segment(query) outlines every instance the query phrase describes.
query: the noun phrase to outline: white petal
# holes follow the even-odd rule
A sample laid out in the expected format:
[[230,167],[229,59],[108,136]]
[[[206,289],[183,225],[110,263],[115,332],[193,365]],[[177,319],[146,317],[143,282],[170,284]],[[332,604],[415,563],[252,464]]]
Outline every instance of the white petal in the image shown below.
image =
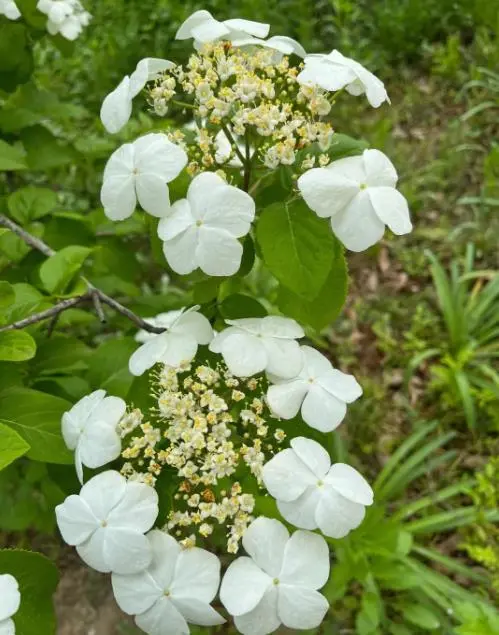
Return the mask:
[[332,162],[324,169],[329,173],[331,177],[340,178],[342,177],[355,182],[359,185],[363,183],[367,183],[367,175],[364,155],[341,158]]
[[134,143],[135,157],[135,166],[138,170],[140,174],[154,175],[168,183],[177,177],[183,169],[187,163],[188,158],[184,150],[177,145],[171,142],[165,134],[161,133],[151,133],[137,139]]
[[116,426],[121,418],[125,414],[126,408],[126,403],[123,399],[113,396],[108,396],[98,402],[92,410],[91,415],[91,420],[102,420],[102,421]]
[[292,449],[285,449],[277,454],[269,461],[264,465],[262,477],[265,485],[270,494],[278,500],[285,501],[292,501],[297,499],[307,488],[307,487],[316,483],[318,479],[303,462]]
[[193,179],[188,187],[187,198],[191,206],[194,215],[197,220],[203,218],[210,205],[213,195],[220,190],[225,191],[227,184],[221,177],[213,172],[202,172]]
[[55,510],[58,526],[64,541],[68,544],[73,546],[81,543],[88,539],[99,525],[97,519],[86,502],[76,495],[71,495],[61,504],[56,506]]
[[313,530],[317,528],[317,523],[315,519],[315,514],[317,506],[321,496],[321,488],[314,485],[309,487],[295,500],[289,502],[281,501],[277,502],[278,509],[283,518],[289,523],[301,529]]
[[331,367],[329,370],[318,378],[317,383],[332,395],[347,403],[351,403],[357,399],[362,395],[362,389],[361,387],[353,375],[347,374]]
[[169,195],[169,190],[163,178],[155,174],[139,174],[136,178],[135,183],[137,199],[144,210],[153,216],[160,218],[165,217],[171,209]]
[[316,628],[321,624],[329,608],[329,605],[325,597],[317,591],[297,586],[292,586],[283,584],[279,585],[278,598],[278,614],[283,624],[289,628],[304,630]]
[[378,217],[374,209],[369,195],[366,189],[355,196],[351,203],[343,210],[331,218],[331,225],[334,233],[349,250],[356,252],[363,251],[378,242],[383,236],[385,227]]
[[231,615],[236,616],[242,615],[254,609],[261,600],[265,592],[272,584],[272,579],[257,566],[250,558],[244,557],[240,557],[231,563],[227,570],[223,579],[220,591],[220,599],[225,608]]
[[268,359],[266,351],[260,340],[256,337],[252,335],[241,333],[232,333],[220,342],[220,350],[228,367],[232,374],[238,377],[249,377],[264,370],[267,365]]
[[389,100],[386,90],[382,81],[365,68],[361,67],[361,71],[358,73],[360,79],[364,85],[367,99],[372,107],[377,108],[384,102]]
[[286,545],[282,569],[278,579],[284,584],[300,586],[315,590],[322,588],[328,580],[330,571],[330,558],[328,545],[322,536],[308,531],[296,531],[291,537]]
[[189,635],[190,630],[186,621],[179,611],[167,597],[163,596],[146,612],[136,616],[135,621],[138,627],[149,635]]
[[193,311],[185,314],[180,318],[172,329],[172,332],[185,335],[188,335],[195,338],[198,344],[205,345],[209,344],[213,338],[213,330],[209,321],[206,317],[197,311]]
[[102,573],[109,573],[111,569],[104,556],[104,544],[106,536],[106,530],[100,526],[90,537],[88,540],[76,546],[76,550],[82,560],[90,567]]
[[297,81],[301,84],[310,84],[317,85],[329,91],[336,91],[341,89],[356,79],[355,73],[350,69],[337,64],[334,64],[324,56],[309,55],[305,59],[305,68],[297,77]]
[[267,395],[267,401],[270,408],[274,414],[283,419],[290,419],[296,416],[299,411],[304,399],[308,392],[310,384],[300,379],[276,385],[273,385],[268,388]]
[[224,24],[214,19],[207,20],[192,28],[192,36],[197,42],[204,43],[211,42],[223,37],[229,35],[230,31]]
[[364,505],[372,505],[374,494],[372,488],[359,472],[349,465],[342,463],[337,463],[332,465],[324,481],[331,485],[339,494],[352,501]]
[[151,608],[156,601],[164,594],[164,590],[157,585],[147,570],[136,574],[128,575],[112,574],[112,585],[114,596],[118,605],[122,611],[129,615],[141,614]]
[[144,570],[151,563],[152,555],[151,546],[146,536],[136,530],[110,526],[104,529],[105,535],[103,549],[104,559],[110,571],[125,575],[137,573]]
[[[304,337],[305,334],[302,327],[293,319],[279,316],[267,316],[263,318],[256,318],[259,322],[262,335],[269,337],[288,339],[298,339]],[[229,323],[243,325],[247,320],[235,320],[233,321],[226,321]]]
[[266,38],[270,29],[270,25],[268,24],[242,19],[229,19],[224,21],[223,24],[230,29],[236,31],[240,31],[259,38]]
[[213,20],[213,16],[209,12],[205,10],[199,10],[195,12],[184,21],[177,31],[175,38],[177,40],[181,40],[188,39],[192,38],[192,29],[197,26],[208,20]]
[[163,251],[167,261],[172,270],[182,275],[185,275],[197,269],[199,265],[196,254],[199,240],[199,229],[195,226],[191,226],[185,231],[170,240],[164,242],[163,247]]
[[261,516],[252,522],[243,535],[242,542],[245,550],[262,570],[270,576],[274,578],[278,576],[282,568],[284,554],[287,543],[289,539],[289,533],[284,525],[277,520],[264,517]]
[[155,529],[146,534],[152,548],[153,558],[152,562],[147,571],[157,584],[163,591],[169,588],[173,579],[177,560],[182,550],[180,544],[170,535],[162,531]]
[[126,484],[126,488],[123,496],[119,503],[112,509],[107,518],[108,525],[114,528],[127,529],[132,529],[139,532],[144,533],[150,529],[156,520],[158,513],[158,496],[155,490],[151,487],[143,483],[128,481]]
[[209,346],[209,350],[216,353],[222,353],[222,346],[226,340],[234,335],[240,335],[242,334],[247,335],[237,327],[228,327],[221,331],[222,332],[215,333],[214,337]]
[[359,185],[353,180],[345,176],[332,174],[325,168],[312,168],[299,177],[297,183],[303,198],[308,206],[320,217],[331,217],[346,207],[359,192]]
[[223,624],[227,621],[221,615],[210,606],[210,604],[190,597],[180,598],[176,596],[172,597],[172,603],[188,622],[196,625],[205,626],[214,626]]
[[301,349],[304,359],[303,369],[300,375],[303,379],[310,379],[319,377],[331,369],[332,366],[330,361],[322,354],[314,348],[302,344]]
[[224,229],[235,237],[241,237],[247,234],[250,228],[251,223],[254,219],[255,215],[255,204],[253,198],[245,192],[235,187],[227,185],[216,189],[213,197],[210,197],[210,207],[204,216],[204,223],[208,225],[212,228]]
[[0,614],[0,621],[6,620],[15,614],[18,610],[20,605],[21,599],[18,582],[11,574],[2,574],[0,577],[0,591],[1,595]]
[[293,450],[299,458],[318,479],[322,479],[327,473],[330,467],[331,463],[329,455],[325,449],[320,444],[313,440],[303,437],[297,437],[292,440],[290,444]]
[[281,623],[277,613],[277,607],[278,593],[276,585],[272,585],[265,593],[261,600],[254,609],[242,615],[234,617],[234,623],[238,631],[244,635],[267,635],[277,629]]
[[335,397],[325,390],[318,384],[311,385],[311,387],[303,403],[301,410],[303,421],[313,428],[325,433],[333,431],[343,420],[346,414],[347,408],[345,402]]
[[170,588],[172,598],[193,598],[201,602],[209,604],[213,599],[217,593],[220,582],[220,562],[217,556],[205,550],[194,547],[183,551],[179,554],[176,564],[173,582]]
[[284,36],[274,36],[266,40],[267,45],[271,47],[275,46],[275,47],[283,45],[287,47],[289,51],[285,54],[289,54],[293,53],[300,57],[304,58],[306,56],[306,52],[302,45],[298,42],[290,37]]
[[101,201],[104,208],[105,215],[110,219],[114,221],[124,220],[132,215],[135,209],[137,201],[135,187],[135,181],[131,175],[129,176],[105,178],[101,191]]
[[129,368],[131,375],[140,376],[147,370],[151,368],[164,357],[168,344],[168,333],[157,335],[149,339],[134,352],[130,358],[129,363]]
[[79,454],[79,458],[84,465],[92,469],[101,467],[114,460],[120,456],[121,450],[121,439],[116,429],[116,423],[113,425],[101,420],[95,420],[88,423],[81,436],[78,447]]
[[370,186],[385,186],[395,188],[398,178],[396,170],[392,163],[385,154],[376,149],[365,149],[362,156],[364,161],[366,176],[366,183]]
[[110,512],[122,499],[125,493],[127,482],[125,478],[116,471],[110,470],[96,475],[83,486],[80,492],[80,496],[83,501],[87,503],[92,512],[99,521],[106,520]]
[[263,337],[262,342],[267,352],[268,361],[266,367],[266,371],[271,375],[285,379],[290,379],[296,377],[301,371],[303,364],[303,356],[298,343],[294,340],[279,338],[275,338]]
[[170,240],[178,236],[195,223],[195,221],[191,213],[190,205],[186,198],[173,203],[167,216],[161,219],[158,225],[158,234],[159,238],[165,241]]
[[373,187],[368,190],[371,202],[378,217],[384,223],[397,235],[402,235],[411,232],[413,227],[411,221],[407,201],[401,193],[390,187]]
[[118,132],[128,121],[132,112],[132,100],[130,94],[130,78],[126,75],[118,86],[112,92],[107,95],[102,104],[100,112],[100,118],[106,130],[113,134]]
[[148,81],[158,78],[163,71],[173,68],[176,65],[171,61],[158,58],[143,58],[137,65],[135,70],[130,77],[130,97],[135,97],[143,88]]
[[199,230],[199,238],[196,253],[196,259],[202,271],[211,276],[230,276],[237,272],[240,267],[243,251],[242,244],[226,230],[213,228],[208,225],[203,225]]
[[168,346],[160,361],[172,367],[178,367],[185,362],[189,362],[195,357],[198,346],[195,337],[190,335],[178,334],[174,332],[168,333]]
[[316,509],[316,522],[322,532],[327,536],[338,539],[344,537],[353,529],[359,526],[364,518],[365,514],[365,508],[363,505],[353,502],[342,496],[330,487],[327,486],[322,489],[322,495]]

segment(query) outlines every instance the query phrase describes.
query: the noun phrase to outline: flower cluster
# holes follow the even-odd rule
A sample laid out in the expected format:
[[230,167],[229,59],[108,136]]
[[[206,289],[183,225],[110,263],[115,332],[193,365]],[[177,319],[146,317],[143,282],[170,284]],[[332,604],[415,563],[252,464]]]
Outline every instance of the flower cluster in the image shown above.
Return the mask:
[[0,574],[0,596],[1,600],[0,607],[0,633],[3,635],[15,635],[16,629],[14,622],[11,618],[18,612],[21,602],[21,597],[17,580],[11,574]]
[[[46,26],[47,30],[51,35],[55,35],[59,33],[65,38],[71,41],[77,39],[85,27],[90,23],[91,15],[83,7],[79,0],[38,0],[36,8],[47,16],[47,22]],[[0,14],[11,20],[18,20],[22,15],[15,1],[16,0],[0,0]]]

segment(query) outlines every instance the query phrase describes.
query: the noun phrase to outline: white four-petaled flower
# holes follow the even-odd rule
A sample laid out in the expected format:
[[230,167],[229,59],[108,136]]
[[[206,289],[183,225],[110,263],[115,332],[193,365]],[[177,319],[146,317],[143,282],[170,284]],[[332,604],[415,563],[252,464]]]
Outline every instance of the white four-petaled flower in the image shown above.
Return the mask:
[[298,180],[298,187],[307,205],[321,217],[329,217],[333,231],[347,248],[356,252],[363,251],[377,242],[382,238],[386,225],[397,235],[409,233],[412,228],[407,202],[403,195],[395,189],[398,177],[394,166],[382,152],[374,149],[367,149],[362,155],[344,158],[333,162],[325,168],[313,168],[304,173]]
[[243,19],[229,19],[222,22],[218,21],[207,10],[198,10],[188,17],[179,28],[174,39],[181,40],[194,39],[197,46],[221,39],[230,41],[248,36],[252,36],[258,38],[266,38],[270,29],[270,25]]
[[270,376],[275,385],[270,386],[267,393],[267,400],[271,409],[275,414],[284,419],[292,419],[300,409],[303,420],[310,426],[323,432],[329,432],[335,429],[342,421],[346,413],[346,404],[355,401],[362,393],[362,389],[354,377],[335,369],[326,357],[314,349],[308,346],[302,346],[303,366],[298,376],[289,380],[284,380]]
[[188,310],[183,309],[162,314],[155,319],[156,324],[166,329],[164,333],[144,336],[144,331],[139,331],[138,336],[139,341],[143,341],[142,346],[133,353],[129,361],[129,370],[134,375],[139,376],[160,361],[169,366],[178,367],[183,363],[191,361],[195,356],[199,345],[208,345],[213,337],[213,331],[208,319],[196,310],[200,307],[196,306]]
[[221,353],[229,369],[237,377],[248,377],[265,370],[272,375],[282,378],[293,378],[300,372],[303,363],[303,359],[297,339],[305,336],[301,326],[293,319],[277,316],[268,316],[263,318],[246,318],[226,321],[230,326],[215,336],[209,347],[212,352]]
[[125,76],[118,86],[110,93],[106,97],[103,102],[100,113],[101,121],[108,132],[113,133],[117,133],[128,121],[131,115],[133,98],[138,95],[147,82],[158,78],[163,71],[173,68],[176,65],[171,61],[158,58],[145,58],[138,63],[134,72],[129,76]]
[[263,468],[263,481],[270,494],[276,498],[279,510],[285,520],[302,529],[320,529],[325,535],[335,538],[341,538],[360,525],[365,515],[365,507],[373,503],[373,491],[363,477],[351,466],[341,463],[331,464],[329,455],[319,443],[303,437],[296,437],[291,442],[291,447],[276,454]]
[[71,41],[75,40],[89,23],[91,19],[91,15],[87,12],[78,0],[39,0],[37,4],[37,9],[48,16],[47,29],[51,35],[55,35],[59,33],[65,38]]
[[305,59],[305,67],[296,78],[299,83],[316,85],[328,91],[337,91],[344,88],[352,95],[357,96],[365,93],[370,105],[377,108],[385,101],[389,101],[384,85],[377,77],[353,59],[343,56],[337,49],[328,54],[310,54]]
[[234,616],[235,627],[244,635],[266,635],[274,631],[282,624],[291,629],[315,629],[322,621],[329,607],[327,600],[317,591],[324,586],[329,576],[329,550],[325,541],[321,536],[307,531],[296,531],[291,537],[283,524],[276,520],[259,516],[247,529],[242,540],[244,548],[250,557],[240,557],[229,566],[222,582],[220,594],[221,601],[229,613]]
[[62,434],[68,448],[75,451],[75,461],[78,478],[83,484],[83,465],[92,468],[99,468],[119,457],[121,450],[121,438],[117,429],[118,424],[126,410],[126,404],[122,399],[112,396],[106,397],[106,390],[97,390],[81,399],[68,411],[63,414],[62,421]]
[[236,187],[229,185],[219,176],[211,172],[204,172],[193,179],[189,187],[186,199],[182,199],[174,203],[169,214],[161,220],[158,226],[158,235],[164,242],[163,249],[167,260],[172,269],[180,274],[187,274],[199,268],[207,274],[213,276],[230,276],[239,269],[243,251],[242,244],[237,239],[247,234],[255,215],[255,203],[250,195]]
[[7,18],[11,20],[16,20],[22,16],[14,0],[0,0],[0,15],[4,15]]
[[183,549],[173,537],[161,531],[153,530],[147,535],[153,555],[151,564],[147,569],[134,575],[124,575],[113,574],[112,579],[113,590],[118,604],[125,613],[136,616],[136,624],[149,635],[189,635],[188,623],[204,626],[215,626],[225,622],[224,618],[210,606],[218,590],[220,579],[220,562],[216,556],[202,549],[194,548]]
[[75,546],[80,557],[91,567],[101,572],[114,572],[122,574],[132,574],[143,570],[150,564],[152,556],[150,543],[144,534],[151,529],[158,515],[158,495],[154,489],[143,483],[128,481],[116,471],[106,471],[94,477],[83,486],[79,495],[71,495],[61,504],[56,507],[56,515],[59,528],[63,538],[69,545]]
[[167,184],[178,176],[187,163],[187,156],[184,150],[170,141],[166,135],[161,133],[150,133],[130,143],[124,144],[111,155],[104,170],[101,198],[105,214],[112,220],[124,220],[133,214],[138,200],[144,210],[155,217],[163,217],[171,210]]
[[18,582],[11,574],[2,574],[0,577],[0,635],[15,635],[16,630],[14,622],[11,618],[16,614],[20,607],[21,599]]

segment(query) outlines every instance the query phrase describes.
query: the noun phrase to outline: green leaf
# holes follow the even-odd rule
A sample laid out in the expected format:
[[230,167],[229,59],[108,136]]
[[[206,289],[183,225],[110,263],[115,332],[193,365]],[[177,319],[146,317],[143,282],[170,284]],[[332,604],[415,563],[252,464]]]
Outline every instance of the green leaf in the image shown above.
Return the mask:
[[401,613],[405,619],[419,627],[426,630],[432,630],[438,628],[440,625],[440,621],[433,611],[419,604],[404,604],[398,606]]
[[15,299],[15,292],[13,286],[9,283],[5,281],[0,281],[0,311],[5,309],[14,303]]
[[30,448],[29,444],[16,432],[8,426],[0,423],[0,470],[2,470],[18,458],[24,455]]
[[73,456],[66,447],[61,434],[61,422],[62,414],[71,408],[71,404],[67,401],[57,397],[34,390],[25,388],[11,388],[0,393],[0,421],[15,430],[31,447],[27,454],[28,458],[39,461],[68,464],[73,462]]
[[325,283],[331,270],[335,253],[335,240],[327,221],[320,218],[306,206],[302,199],[288,203],[275,203],[264,209],[257,225],[257,238],[265,263],[273,275],[289,290],[306,300],[312,300],[317,297]]
[[193,285],[192,292],[193,302],[196,304],[204,304],[209,302],[217,297],[220,285],[224,282],[225,278],[221,277],[212,277],[205,280],[203,280]]
[[0,140],[0,171],[11,171],[27,169],[27,165],[24,151],[17,147],[10,145],[1,139]]
[[331,144],[327,152],[328,156],[334,161],[346,157],[361,154],[369,145],[367,142],[353,138],[347,135],[340,133],[335,133]]
[[56,294],[63,293],[76,274],[80,269],[83,263],[92,250],[86,247],[78,246],[70,246],[62,249],[52,256],[47,259],[40,267],[40,277],[45,289],[51,293]]
[[86,377],[93,387],[105,389],[112,394],[124,398],[126,397],[134,379],[128,370],[128,362],[131,355],[137,348],[138,344],[131,338],[121,338],[107,341],[100,345],[87,360],[88,364],[88,371]]
[[317,297],[311,301],[305,303],[302,298],[281,285],[278,290],[277,303],[281,311],[286,315],[295,319],[303,324],[307,324],[319,331],[334,321],[341,311],[346,299],[348,283],[348,274],[346,262],[341,244],[335,239],[333,262],[331,270]]
[[0,89],[9,92],[13,91],[20,84],[26,82],[29,78],[33,69],[33,61],[32,44],[29,40],[28,32],[24,24],[17,22],[13,22],[2,18],[0,22]]
[[70,146],[62,144],[49,130],[40,125],[35,125],[21,130],[21,138],[27,153],[27,160],[29,168],[33,170],[46,170],[75,162],[78,155]]
[[87,359],[91,353],[91,349],[80,340],[75,337],[70,337],[62,335],[57,335],[43,341],[38,345],[38,355],[33,366],[34,374],[46,375],[58,373],[63,373],[68,374],[87,369]]
[[225,298],[219,306],[219,309],[222,316],[227,319],[236,319],[248,317],[265,317],[268,313],[263,305],[255,299],[249,296],[242,294],[234,294]]
[[51,189],[32,186],[27,186],[17,190],[8,197],[7,204],[10,212],[13,218],[23,225],[46,215],[52,211],[57,206],[57,195]]
[[20,635],[55,635],[56,629],[56,622],[52,597],[56,589],[59,579],[57,568],[48,558],[37,553],[19,550],[0,550],[0,572],[11,575],[18,581],[21,598],[20,608],[13,618],[16,628],[16,632]]
[[13,285],[15,296],[14,303],[9,306],[5,316],[6,323],[9,323],[17,321],[29,315],[39,309],[44,302],[44,299],[41,293],[36,289],[30,285],[25,283],[18,283]]
[[0,361],[5,361],[18,362],[27,360],[33,358],[36,353],[36,344],[31,335],[24,331],[9,331],[0,333]]

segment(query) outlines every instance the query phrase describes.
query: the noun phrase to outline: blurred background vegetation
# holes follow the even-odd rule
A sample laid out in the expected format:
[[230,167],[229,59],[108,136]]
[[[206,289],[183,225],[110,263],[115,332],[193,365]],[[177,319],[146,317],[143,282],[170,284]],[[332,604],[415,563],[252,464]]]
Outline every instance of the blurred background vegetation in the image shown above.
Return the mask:
[[[201,5],[191,0],[83,0],[94,20],[73,46],[59,48],[45,38],[36,44],[37,69],[31,87],[17,92],[8,108],[24,109],[32,103],[35,86],[42,130],[50,130],[52,146],[28,175],[15,174],[10,186],[44,185],[57,193],[57,212],[44,225],[44,239],[55,249],[71,244],[77,231],[81,244],[92,244],[97,227],[100,250],[95,254],[93,279],[106,291],[128,297],[130,307],[145,316],[174,305],[180,291],[163,276],[164,269],[137,238],[144,227],[121,223],[118,236],[109,232],[98,199],[102,168],[111,151],[120,143],[154,127],[153,118],[141,113],[116,139],[106,135],[97,117],[102,99],[141,58],[152,56],[180,59],[190,46],[172,40],[179,23],[194,10],[205,7],[221,19],[237,16],[272,23],[272,34],[286,34],[299,40],[310,53],[337,49],[370,67],[385,83],[393,104],[370,111],[362,99],[344,99],[336,110],[335,128],[384,151],[397,167],[416,227],[411,236],[385,241],[366,253],[349,258],[351,281],[349,304],[340,317],[316,339],[340,367],[354,374],[364,388],[364,397],[355,404],[342,428],[338,458],[346,457],[376,484],[377,502],[362,528],[336,545],[332,579],[325,593],[332,602],[331,617],[320,633],[494,635],[499,634],[499,553],[498,532],[499,437],[499,1],[495,0],[242,0],[235,5],[225,0],[210,0]],[[18,463],[0,475],[0,498],[10,501],[0,519],[0,532],[18,532],[16,540],[33,540],[43,550],[60,552],[49,535],[54,531],[52,508],[62,495],[54,466]],[[76,311],[65,318],[82,341],[102,344],[101,355],[86,362],[87,346],[81,342],[80,366],[65,364],[62,356],[46,368],[29,368],[30,385],[75,400],[86,386],[77,385],[75,372],[92,387],[105,377],[104,359],[115,354],[128,358],[130,326],[113,317],[103,338],[94,340],[99,327]],[[59,555],[66,573],[59,593],[60,633],[66,635],[134,633],[133,627],[119,620],[98,575],[84,570],[64,551]],[[250,284],[261,297],[272,300],[272,281],[256,275]],[[15,256],[16,246],[0,236],[0,269]],[[37,254],[18,257],[17,282],[34,266]],[[118,332],[125,338],[127,352],[105,338]],[[52,96],[46,103],[40,97],[46,89]]]

